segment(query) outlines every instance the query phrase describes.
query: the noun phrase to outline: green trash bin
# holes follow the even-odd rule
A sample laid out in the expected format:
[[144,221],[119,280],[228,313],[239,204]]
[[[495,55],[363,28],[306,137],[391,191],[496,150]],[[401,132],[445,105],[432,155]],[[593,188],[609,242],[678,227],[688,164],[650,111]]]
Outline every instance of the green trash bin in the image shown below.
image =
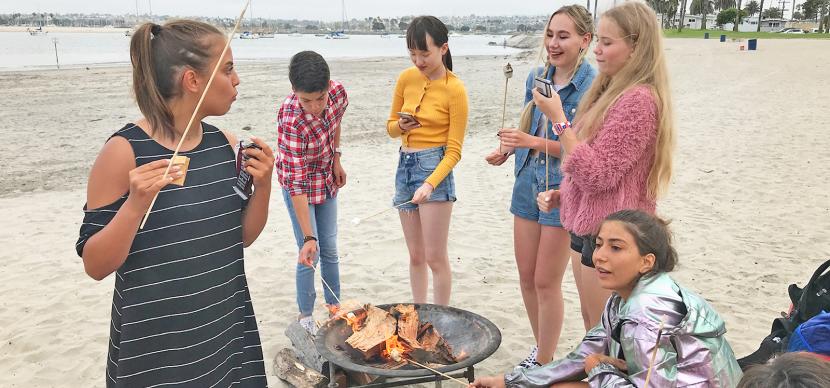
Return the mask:
[[710,36],[708,32],[707,32],[705,33],[704,34],[704,39],[709,39],[709,35]]

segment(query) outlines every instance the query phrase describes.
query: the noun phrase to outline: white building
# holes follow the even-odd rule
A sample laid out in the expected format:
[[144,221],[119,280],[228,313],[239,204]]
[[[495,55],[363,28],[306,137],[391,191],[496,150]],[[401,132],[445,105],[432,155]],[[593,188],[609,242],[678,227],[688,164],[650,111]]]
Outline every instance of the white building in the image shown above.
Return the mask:
[[[703,19],[702,15],[685,15],[684,17],[683,24],[684,28],[693,29],[701,29]],[[707,14],[706,17],[706,29],[712,29],[717,28],[716,23],[716,15]],[[679,24],[679,14],[674,18],[675,25]]]

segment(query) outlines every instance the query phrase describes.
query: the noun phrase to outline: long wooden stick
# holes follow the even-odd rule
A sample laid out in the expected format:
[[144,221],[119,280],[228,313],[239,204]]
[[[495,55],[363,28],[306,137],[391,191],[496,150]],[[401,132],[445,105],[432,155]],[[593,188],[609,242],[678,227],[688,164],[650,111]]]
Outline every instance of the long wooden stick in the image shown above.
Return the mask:
[[404,360],[406,361],[420,367],[428,370],[432,372],[440,375],[448,379],[456,382],[466,387],[469,386],[469,383],[463,381],[431,368],[425,365],[421,364],[416,361],[408,358]]
[[408,201],[392,207],[386,208],[370,215],[362,218],[357,218],[353,220],[353,223],[357,225],[358,224],[362,223],[362,222],[375,217],[386,212],[394,209],[398,209],[403,206],[412,203],[412,199]]
[[545,126],[543,129],[544,133],[545,152],[545,191],[548,191],[549,187],[549,168],[548,145],[548,134],[547,121],[546,119]]
[[[226,53],[245,13],[250,5],[251,0],[247,0],[239,16],[236,21],[235,25],[228,38],[226,44],[221,53],[206,85],[191,116],[179,142],[176,147],[172,156],[171,160],[177,156],[180,149],[196,116],[217,73],[222,64],[222,59]],[[139,229],[143,229],[147,221],[160,192],[159,190],[155,195],[140,225]],[[167,166],[163,175],[162,179],[166,179],[172,166],[172,163]]]
[[656,357],[660,342],[665,322],[667,320],[667,316],[663,315],[661,318],[658,329],[658,333],[656,342],[651,358],[646,378],[644,387],[647,388],[649,385],[649,383]]

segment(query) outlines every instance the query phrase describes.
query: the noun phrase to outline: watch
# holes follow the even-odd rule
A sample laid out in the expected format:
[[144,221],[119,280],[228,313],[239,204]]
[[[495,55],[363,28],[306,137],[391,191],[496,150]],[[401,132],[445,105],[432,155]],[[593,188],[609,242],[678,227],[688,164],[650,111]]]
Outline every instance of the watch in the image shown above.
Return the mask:
[[340,147],[336,147],[334,150],[335,155],[336,154],[340,154],[342,157],[342,149]]
[[318,241],[318,240],[315,236],[309,235],[304,237],[303,242],[304,243],[311,241]]

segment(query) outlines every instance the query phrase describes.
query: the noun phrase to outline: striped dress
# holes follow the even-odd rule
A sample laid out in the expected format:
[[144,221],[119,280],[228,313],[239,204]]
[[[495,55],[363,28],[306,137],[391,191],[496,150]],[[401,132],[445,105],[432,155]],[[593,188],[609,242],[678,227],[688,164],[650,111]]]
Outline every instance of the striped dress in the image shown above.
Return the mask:
[[[107,387],[160,387],[164,386],[221,387],[264,387],[266,383],[261,345],[244,270],[242,234],[242,217],[245,204],[232,188],[237,175],[233,150],[224,134],[213,126],[203,124],[203,139],[196,149],[181,154],[191,158],[184,186],[167,185],[160,193],[144,229],[137,232],[126,261],[115,273],[115,288],[111,312],[110,337],[106,373]],[[133,123],[113,134],[129,140],[135,155],[137,166],[172,156],[172,151],[160,145]],[[109,223],[128,196],[124,195],[112,204],[96,209],[84,209],[85,215],[76,249],[80,256],[87,240]]]

